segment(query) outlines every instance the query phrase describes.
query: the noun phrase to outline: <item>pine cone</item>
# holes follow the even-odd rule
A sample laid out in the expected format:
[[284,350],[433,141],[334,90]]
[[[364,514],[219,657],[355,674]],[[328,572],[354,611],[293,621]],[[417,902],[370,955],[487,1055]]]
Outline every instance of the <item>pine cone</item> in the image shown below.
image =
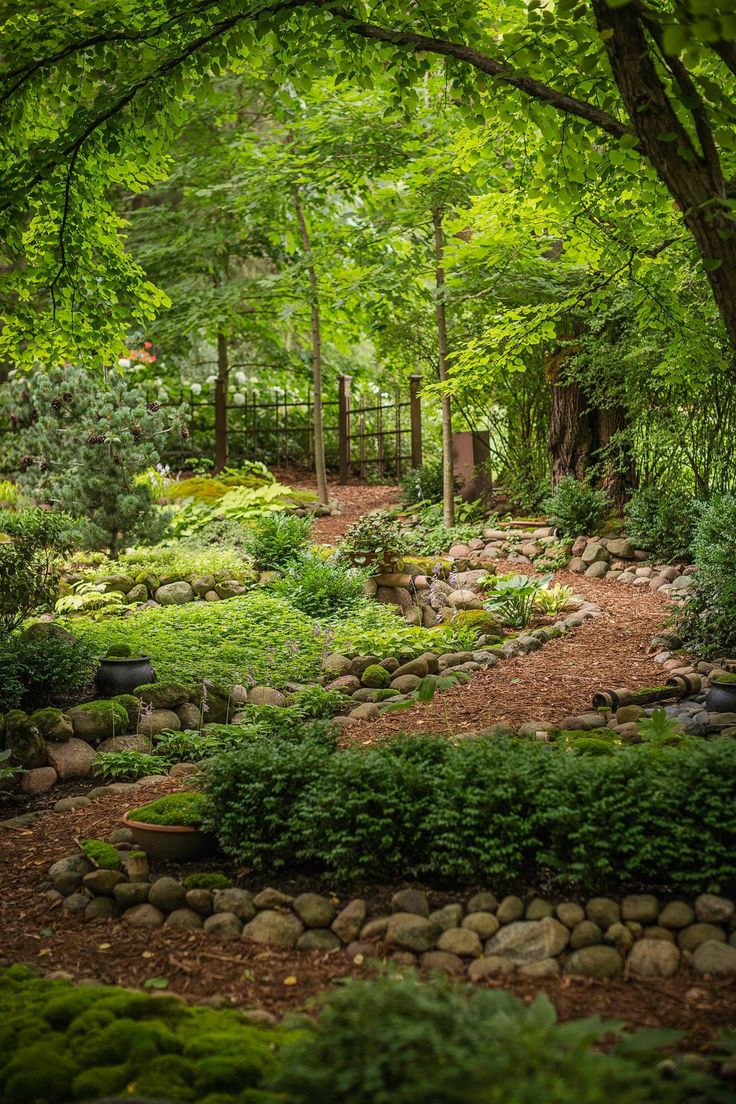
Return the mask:
[[147,408],[149,411],[154,413],[159,411],[161,407],[161,403],[155,401],[148,404]]
[[63,401],[67,403],[72,401],[73,397],[73,392],[64,392],[62,396]]
[[39,463],[39,467],[40,471],[45,472],[50,469],[50,464],[46,459],[42,459]]
[[25,455],[20,458],[20,466],[22,470],[27,470],[33,463],[33,457],[29,455]]
[[61,409],[63,404],[61,399],[55,397],[51,402],[51,408],[55,411]]

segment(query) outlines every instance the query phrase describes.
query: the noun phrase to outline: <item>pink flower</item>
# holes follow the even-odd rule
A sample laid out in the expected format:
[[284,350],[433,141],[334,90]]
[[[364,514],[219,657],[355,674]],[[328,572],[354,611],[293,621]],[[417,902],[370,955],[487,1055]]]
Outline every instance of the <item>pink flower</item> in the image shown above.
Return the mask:
[[144,344],[144,349],[148,349],[152,348],[152,342],[150,341],[145,341]]

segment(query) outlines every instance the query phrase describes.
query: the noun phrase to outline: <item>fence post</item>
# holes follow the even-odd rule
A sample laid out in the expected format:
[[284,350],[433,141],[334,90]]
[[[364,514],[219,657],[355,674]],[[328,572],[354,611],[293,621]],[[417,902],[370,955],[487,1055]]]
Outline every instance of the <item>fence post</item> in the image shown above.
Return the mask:
[[422,467],[422,428],[420,391],[423,377],[419,374],[414,374],[409,377],[410,389],[410,419],[411,463],[413,469]]
[[350,470],[350,390],[352,377],[348,375],[339,375],[338,404],[338,440],[339,462],[339,480],[341,484],[345,484],[349,478]]

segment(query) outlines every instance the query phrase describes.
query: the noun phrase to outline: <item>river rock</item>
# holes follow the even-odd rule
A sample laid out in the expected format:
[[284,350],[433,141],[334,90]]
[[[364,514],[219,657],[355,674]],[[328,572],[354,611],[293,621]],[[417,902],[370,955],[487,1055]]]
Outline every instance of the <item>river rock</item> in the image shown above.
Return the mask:
[[186,906],[186,891],[183,885],[173,877],[161,877],[152,883],[149,893],[149,900],[150,904],[165,913],[169,913]]
[[574,951],[569,957],[564,968],[565,974],[602,978],[619,976],[623,970],[624,960],[616,949],[609,946],[598,945],[584,947]]
[[511,961],[505,957],[497,956],[484,956],[472,962],[468,968],[468,977],[470,981],[475,982],[480,981],[486,977],[501,976],[507,975],[513,973],[514,967]]
[[659,925],[665,928],[678,930],[686,927],[692,924],[695,918],[695,914],[693,908],[685,902],[677,901],[673,901],[664,906],[659,916],[658,921]]
[[679,969],[680,959],[680,952],[674,944],[661,939],[643,938],[635,943],[629,954],[627,964],[628,971],[636,977],[670,977],[675,975]]
[[63,781],[68,779],[83,778],[91,776],[97,756],[97,752],[85,741],[74,737],[61,743],[50,743],[46,745],[49,764],[56,770],[59,779]]
[[558,921],[550,917],[537,921],[515,921],[501,928],[498,933],[487,942],[485,949],[487,955],[506,957],[517,966],[557,955],[567,946],[570,934],[567,928]]
[[256,916],[256,910],[253,895],[248,891],[235,887],[214,890],[212,908],[214,914],[223,913],[233,914],[242,921],[250,921]]
[[728,923],[733,919],[736,908],[734,902],[726,898],[706,893],[698,896],[695,901],[695,913],[698,921],[706,923]]
[[365,901],[361,899],[353,899],[336,916],[331,926],[334,933],[345,943],[349,943],[357,939],[364,924],[367,913],[367,907]]
[[682,951],[694,952],[701,944],[710,941],[726,943],[726,935],[723,929],[715,925],[706,923],[695,923],[681,930],[678,935],[678,945]]
[[303,923],[305,927],[314,929],[329,928],[335,918],[336,910],[328,898],[315,893],[302,893],[294,899],[292,907]]
[[258,943],[293,948],[304,929],[302,922],[293,913],[283,913],[268,909],[260,912],[242,928],[242,939]]
[[195,597],[195,593],[190,583],[184,580],[168,583],[157,588],[154,595],[155,600],[161,605],[181,605],[193,601]]
[[476,958],[481,956],[483,952],[481,941],[477,933],[467,928],[453,928],[442,932],[437,942],[437,949],[461,957],[471,957]]
[[698,974],[710,974],[720,976],[736,975],[736,947],[719,942],[710,940],[702,943],[697,947],[693,955],[693,966]]
[[123,918],[130,926],[140,928],[158,928],[162,926],[164,922],[164,914],[157,908],[150,904],[144,903],[127,910],[123,914]]
[[232,913],[222,912],[224,913],[216,913],[206,918],[203,924],[203,928],[207,933],[216,935],[223,939],[239,939],[241,935],[243,925],[241,920]]
[[480,911],[468,913],[462,920],[462,927],[475,932],[481,940],[490,939],[498,932],[500,925],[498,920],[494,914],[490,912]]
[[524,903],[519,897],[511,895],[504,898],[498,906],[496,912],[496,916],[500,925],[509,924],[515,921],[520,921],[524,915]]
[[311,928],[299,936],[296,945],[297,950],[327,952],[341,948],[342,944],[337,935],[329,929],[321,928]]
[[424,917],[413,913],[399,912],[392,915],[388,922],[386,930],[386,941],[403,949],[420,953],[434,949],[441,932],[440,927]]
[[391,903],[392,912],[397,913],[412,913],[426,918],[429,914],[429,904],[425,894],[417,890],[409,888],[397,892],[392,896]]

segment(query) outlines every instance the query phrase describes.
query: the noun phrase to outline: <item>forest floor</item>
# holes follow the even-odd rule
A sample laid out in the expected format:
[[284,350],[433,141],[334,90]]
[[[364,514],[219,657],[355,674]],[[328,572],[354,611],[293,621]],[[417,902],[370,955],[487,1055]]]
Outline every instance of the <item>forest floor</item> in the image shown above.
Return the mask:
[[[1,962],[22,963],[77,980],[88,979],[140,989],[149,978],[166,978],[169,990],[191,1002],[217,996],[243,1007],[265,1009],[277,1016],[306,1007],[313,998],[346,977],[368,978],[375,970],[368,961],[353,961],[342,951],[325,953],[284,950],[238,941],[226,943],[209,934],[163,928],[155,930],[131,929],[118,920],[85,921],[58,908],[51,910],[42,890],[47,871],[52,862],[74,851],[80,838],[104,838],[120,824],[122,815],[130,804],[130,796],[109,794],[74,812],[52,814],[28,829],[0,830],[0,929],[3,933]],[[682,975],[669,979],[648,980],[540,979],[487,979],[482,984],[504,988],[528,1001],[544,990],[564,1020],[595,1014],[619,1019],[633,1028],[666,1026],[685,1033],[677,1050],[709,1050],[720,1028],[733,1022],[736,993],[736,981],[701,980]],[[146,799],[181,787],[174,779],[146,786]]]

